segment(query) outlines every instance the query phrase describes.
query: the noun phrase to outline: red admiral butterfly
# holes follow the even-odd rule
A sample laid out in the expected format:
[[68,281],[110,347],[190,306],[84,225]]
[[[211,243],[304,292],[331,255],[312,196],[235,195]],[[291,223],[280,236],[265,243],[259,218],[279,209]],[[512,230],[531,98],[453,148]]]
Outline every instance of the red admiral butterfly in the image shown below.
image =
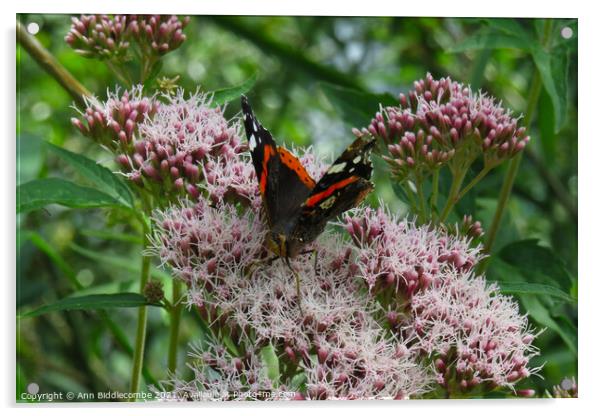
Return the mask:
[[268,248],[278,256],[287,260],[299,254],[303,246],[315,240],[322,232],[329,221],[345,211],[358,205],[374,187],[370,180],[372,169],[370,158],[370,152],[375,143],[375,139],[358,138],[342,153],[317,183],[308,173],[297,157],[281,146],[277,146],[272,136],[258,121],[254,115],[246,97],[242,95],[241,102],[247,139],[257,177],[270,232],[267,239]]

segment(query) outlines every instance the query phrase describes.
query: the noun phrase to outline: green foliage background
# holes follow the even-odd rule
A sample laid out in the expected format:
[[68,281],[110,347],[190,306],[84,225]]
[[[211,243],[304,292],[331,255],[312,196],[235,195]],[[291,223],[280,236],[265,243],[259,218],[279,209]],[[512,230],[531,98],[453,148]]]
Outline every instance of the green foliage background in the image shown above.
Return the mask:
[[[352,102],[340,87],[366,92],[399,94],[406,91],[429,70],[436,78],[447,75],[497,96],[518,113],[526,111],[528,91],[539,58],[528,40],[542,37],[543,20],[399,18],[281,17],[213,17],[194,16],[185,31],[188,39],[181,48],[165,56],[161,76],[180,76],[180,85],[188,89],[214,90],[240,84],[256,74],[257,80],[249,95],[257,114],[278,140],[299,145],[314,145],[318,153],[329,156],[339,151],[351,140],[350,128],[366,126],[377,108],[361,93]],[[539,396],[577,371],[577,104],[577,23],[573,20],[554,20],[548,73],[542,72],[544,85],[530,133],[532,140],[521,165],[512,196],[493,251],[488,279],[504,282],[501,286],[517,296],[524,311],[531,314],[533,326],[549,328],[536,341],[543,354],[532,365],[545,364],[540,378],[532,377],[518,387],[536,389]],[[124,211],[92,209],[74,210],[53,206],[17,216],[17,313],[21,315],[68,295],[137,291],[140,243],[134,223]],[[46,314],[17,321],[17,399],[31,381],[40,384],[40,391],[127,391],[131,358],[118,346],[97,311],[78,311]],[[75,114],[70,96],[17,45],[17,185],[45,176],[73,178],[74,173],[42,143],[46,141],[99,161],[116,171],[110,154],[80,135],[69,121]],[[35,36],[82,84],[102,98],[117,83],[104,64],[80,57],[63,42],[71,22],[68,15],[20,15],[22,23],[37,22],[42,30]],[[471,213],[488,229],[508,162],[495,170],[463,200],[456,214]],[[168,337],[168,315],[161,309],[150,308],[146,356],[147,370],[157,379],[165,378]],[[203,336],[202,328],[193,313],[184,313],[181,329],[179,367],[184,379],[188,374],[184,365],[187,342]],[[394,194],[383,164],[377,164],[376,189],[370,203],[383,199],[395,212],[407,210]],[[136,310],[125,308],[105,312],[123,328],[123,335],[133,343]],[[520,290],[525,281],[548,286],[545,291]],[[163,281],[169,293],[169,276],[155,268],[154,277]],[[237,100],[228,106],[227,115],[234,116],[239,110]],[[571,27],[573,37],[567,40],[559,35],[562,28]]]

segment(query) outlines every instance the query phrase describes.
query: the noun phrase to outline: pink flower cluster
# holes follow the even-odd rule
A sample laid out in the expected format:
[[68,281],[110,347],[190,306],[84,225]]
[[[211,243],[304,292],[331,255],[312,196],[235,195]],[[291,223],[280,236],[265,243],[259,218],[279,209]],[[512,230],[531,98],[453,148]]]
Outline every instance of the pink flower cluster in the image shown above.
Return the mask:
[[73,16],[71,29],[65,37],[65,41],[79,54],[85,57],[100,59],[109,59],[124,60],[131,46],[132,39],[137,42],[143,53],[158,55],[162,55],[179,47],[186,39],[183,30],[189,21],[189,16],[181,19],[176,16],[152,15],[82,15],[78,18]]
[[400,94],[400,106],[387,107],[377,114],[369,126],[361,131],[354,129],[356,135],[368,134],[381,138],[388,147],[389,155],[384,158],[398,177],[405,178],[410,172],[425,170],[429,171],[456,160],[458,164],[469,165],[482,153],[486,166],[492,167],[513,156],[524,148],[530,138],[525,136],[525,127],[518,127],[518,119],[493,98],[481,92],[475,93],[470,88],[448,78],[435,79],[428,73],[426,78],[414,82],[414,88],[408,95]]
[[447,268],[465,271],[470,270],[482,257],[479,247],[471,247],[470,240],[450,234],[434,231],[427,226],[418,226],[407,220],[400,221],[382,209],[358,208],[345,216],[343,226],[351,236],[357,247],[357,263],[362,277],[372,294],[391,292],[396,296],[400,295],[407,300],[415,293],[432,285],[434,281],[442,278],[442,272]]
[[218,344],[211,342],[206,345],[199,344],[195,345],[189,355],[196,363],[190,366],[194,373],[193,379],[189,381],[182,381],[175,378],[162,383],[162,390],[157,389],[153,390],[161,400],[168,401],[213,401],[276,400],[291,397],[276,393],[285,391],[281,389],[275,389],[267,375],[267,370],[257,355],[247,354],[242,357],[237,357]]
[[107,101],[103,102],[95,98],[87,99],[87,105],[80,118],[75,117],[71,119],[72,124],[85,136],[90,138],[113,152],[128,152],[133,150],[133,144],[138,131],[138,126],[147,118],[152,119],[161,104],[153,97],[145,97],[141,86],[137,86],[121,93],[118,87],[115,92],[107,91]]
[[[527,328],[526,317],[519,315],[517,303],[500,294],[495,286],[471,275],[472,266],[481,258],[478,249],[470,247],[469,240],[393,218],[383,210],[357,209],[345,221],[356,247],[334,233],[326,232],[313,244],[318,256],[300,255],[290,262],[300,278],[302,299],[297,299],[294,273],[281,261],[268,262],[269,255],[263,245],[266,228],[262,223],[258,206],[243,210],[232,204],[200,202],[176,206],[156,214],[157,231],[153,239],[153,250],[188,286],[188,302],[215,331],[226,335],[247,354],[258,355],[258,346],[272,344],[287,374],[303,374],[305,389],[296,399],[408,398],[420,396],[436,383],[456,395],[478,388],[510,387],[533,372],[526,364],[537,351],[531,344],[535,334]],[[402,297],[390,296],[391,302],[381,307],[374,296],[389,288]],[[291,376],[282,376],[277,388],[294,388]],[[229,386],[231,377],[226,371],[220,380]],[[198,375],[193,388],[202,389],[199,383]],[[361,288],[367,284],[371,291]]]
[[513,389],[515,383],[530,376],[535,370],[527,368],[529,360],[539,353],[532,343],[536,335],[529,326],[527,317],[520,314],[518,304],[510,297],[502,295],[495,284],[489,284],[481,277],[476,277],[469,272],[448,268],[443,277],[427,289],[413,295],[411,302],[412,320],[411,324],[419,341],[416,346],[433,359],[437,375],[437,382],[449,392],[465,393],[477,387],[490,389],[501,387]]
[[85,135],[97,141],[116,154],[116,160],[124,174],[135,183],[155,194],[162,194],[167,202],[175,202],[177,198],[187,195],[194,199],[199,198],[200,184],[214,202],[225,198],[235,199],[248,203],[258,203],[254,172],[239,136],[240,126],[237,119],[230,123],[224,118],[221,108],[212,106],[211,97],[198,93],[187,96],[180,89],[173,95],[166,94],[160,97],[144,97],[140,85],[122,94],[109,92],[105,103],[95,99],[88,100],[88,105],[79,118],[73,118],[72,123]]

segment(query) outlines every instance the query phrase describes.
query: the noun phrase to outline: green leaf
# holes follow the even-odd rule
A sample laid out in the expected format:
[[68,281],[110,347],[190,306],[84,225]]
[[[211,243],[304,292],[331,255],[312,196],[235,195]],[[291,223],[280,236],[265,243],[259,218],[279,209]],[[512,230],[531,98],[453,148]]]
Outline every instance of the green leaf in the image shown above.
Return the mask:
[[21,318],[29,318],[41,315],[46,313],[58,311],[81,310],[90,310],[129,307],[137,307],[145,305],[150,305],[143,296],[137,293],[117,293],[115,294],[100,294],[78,297],[71,297],[63,299],[51,304],[43,306],[21,316]]
[[559,131],[566,121],[567,106],[568,96],[567,98],[568,84],[568,52],[561,48],[553,53],[549,53],[539,46],[534,46],[531,50],[532,56],[542,81],[543,86],[553,103],[555,124],[554,126],[555,132]]
[[517,19],[511,18],[491,18],[485,20],[487,24],[491,29],[503,34],[515,36],[520,38],[534,40],[533,36],[521,25]]
[[279,383],[280,373],[279,364],[279,360],[274,348],[273,345],[269,344],[261,349],[260,353],[262,360],[265,365],[267,369],[267,376],[273,383],[276,387]]
[[449,52],[453,53],[464,52],[473,50],[488,49],[516,49],[525,51],[529,51],[532,47],[532,39],[522,37],[515,34],[508,34],[493,30],[491,28],[487,28],[476,32],[476,33],[466,38],[458,44],[450,48]]
[[230,101],[237,100],[239,99],[241,95],[247,93],[254,85],[256,81],[257,76],[255,74],[239,85],[228,88],[216,90],[208,94],[213,94],[212,106],[221,106],[225,104]]
[[123,205],[111,196],[96,189],[78,185],[69,181],[57,178],[42,179],[34,180],[21,185],[17,189],[17,212],[21,213],[41,208],[50,204],[57,204],[73,208],[88,208],[118,206]]
[[538,245],[538,240],[534,239],[529,239],[511,243],[506,246],[499,252],[499,256],[502,260],[518,269],[528,282],[533,283],[540,283],[548,285],[552,285],[560,287],[568,291],[572,285],[572,278],[561,259],[549,248]]
[[577,355],[577,334],[573,331],[562,326],[550,315],[549,311],[540,301],[537,297],[530,295],[521,295],[521,300],[530,317],[542,325],[557,333],[569,348],[573,354]]
[[380,106],[399,106],[399,101],[391,95],[386,93],[380,94],[375,94],[327,83],[319,83],[320,87],[328,99],[341,113],[343,118],[347,124],[360,128],[368,125],[376,113],[380,110]]
[[553,103],[547,91],[543,90],[539,99],[538,112],[538,125],[541,138],[542,149],[546,160],[549,164],[553,164],[556,159],[557,138],[555,132],[555,117]]
[[557,287],[544,284],[535,283],[511,282],[499,281],[498,284],[502,293],[509,294],[521,294],[544,295],[551,296],[567,302],[576,302],[576,300],[568,294]]
[[289,386],[291,391],[296,392],[304,391],[307,380],[307,376],[304,372],[296,374],[293,378],[292,378]]
[[131,208],[134,204],[132,195],[130,189],[121,177],[115,174],[105,167],[86,157],[80,154],[74,153],[46,141],[48,149],[67,162],[79,173],[99,190],[111,196],[124,205]]

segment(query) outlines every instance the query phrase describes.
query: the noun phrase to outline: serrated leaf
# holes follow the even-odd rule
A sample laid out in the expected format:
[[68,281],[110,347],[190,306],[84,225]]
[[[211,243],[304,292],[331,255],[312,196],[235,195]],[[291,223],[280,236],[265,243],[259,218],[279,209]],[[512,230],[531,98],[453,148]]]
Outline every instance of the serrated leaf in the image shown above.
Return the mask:
[[263,362],[267,370],[267,376],[273,383],[276,387],[279,383],[280,373],[279,364],[279,360],[274,348],[273,345],[269,344],[261,349],[260,354]]
[[57,178],[47,178],[31,181],[21,185],[17,189],[17,212],[21,213],[30,211],[44,207],[50,204],[57,204],[73,208],[90,208],[116,206],[122,206],[124,205],[111,196],[96,189],[78,185],[69,181]]
[[52,152],[63,159],[87,180],[99,190],[111,196],[127,207],[133,207],[133,198],[130,190],[127,184],[117,175],[112,172],[107,168],[84,156],[54,145],[46,141],[47,148]]
[[576,302],[576,300],[568,294],[557,287],[543,284],[535,283],[511,282],[499,281],[497,282],[501,292],[507,294],[521,294],[544,295],[551,296],[567,302]]
[[375,94],[327,83],[319,83],[320,87],[330,102],[340,111],[345,122],[354,127],[361,128],[368,125],[375,114],[380,110],[380,106],[399,106],[399,102],[396,98],[389,94]]
[[51,304],[46,305],[20,316],[22,318],[29,318],[41,315],[46,313],[58,311],[81,310],[92,310],[114,308],[133,307],[137,307],[145,305],[150,305],[143,296],[137,293],[117,293],[115,294],[99,294],[86,296],[65,298]]
[[256,81],[257,75],[255,74],[239,85],[229,88],[219,89],[209,93],[213,95],[212,106],[221,106],[227,103],[227,102],[240,99],[240,96],[248,92],[254,85]]

